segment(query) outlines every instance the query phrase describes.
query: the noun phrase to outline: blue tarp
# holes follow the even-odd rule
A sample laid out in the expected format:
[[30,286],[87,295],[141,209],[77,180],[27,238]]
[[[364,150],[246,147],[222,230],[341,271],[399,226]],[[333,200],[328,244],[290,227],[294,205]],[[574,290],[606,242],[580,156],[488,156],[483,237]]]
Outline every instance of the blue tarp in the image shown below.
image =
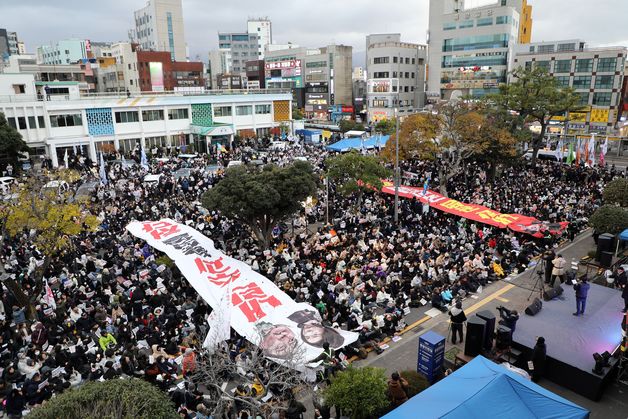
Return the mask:
[[620,240],[627,241],[628,241],[628,229],[625,229],[625,230],[621,232],[619,236]]
[[444,379],[428,388],[385,416],[384,419],[429,418],[465,419],[512,418],[585,419],[589,417],[589,411],[496,364],[481,356],[477,356],[470,362]]
[[344,152],[352,150],[357,150],[377,148],[383,148],[386,144],[390,137],[389,135],[381,136],[378,135],[367,138],[363,140],[360,138],[346,138],[328,146],[327,147],[328,150],[340,152]]

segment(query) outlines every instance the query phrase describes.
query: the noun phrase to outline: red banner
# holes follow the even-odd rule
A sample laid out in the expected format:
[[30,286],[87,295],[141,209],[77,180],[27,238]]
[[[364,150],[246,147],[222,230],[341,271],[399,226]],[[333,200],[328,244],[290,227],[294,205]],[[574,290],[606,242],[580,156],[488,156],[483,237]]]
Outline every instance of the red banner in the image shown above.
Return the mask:
[[[399,196],[407,198],[415,198],[428,205],[433,208],[468,219],[501,228],[508,228],[517,232],[529,234],[535,237],[544,237],[544,233],[548,232],[552,234],[561,234],[569,222],[552,223],[540,221],[532,217],[516,214],[503,214],[480,205],[461,202],[444,196],[428,189],[424,196],[422,187],[399,186]],[[382,192],[394,195],[395,191],[393,183],[385,180]]]

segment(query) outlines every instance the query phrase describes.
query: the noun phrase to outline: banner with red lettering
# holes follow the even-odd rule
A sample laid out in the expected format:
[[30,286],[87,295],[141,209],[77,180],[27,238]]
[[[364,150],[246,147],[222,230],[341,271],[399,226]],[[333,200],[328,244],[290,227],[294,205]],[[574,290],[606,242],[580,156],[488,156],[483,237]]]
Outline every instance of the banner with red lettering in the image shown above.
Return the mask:
[[[503,214],[480,205],[461,202],[444,196],[428,189],[424,195],[422,187],[399,186],[399,196],[407,198],[415,198],[428,205],[433,208],[468,219],[501,228],[508,228],[517,232],[529,234],[535,237],[544,237],[545,233],[556,234],[561,234],[567,226],[569,222],[552,223],[539,221],[536,218],[517,214]],[[382,192],[389,194],[395,194],[394,184],[385,180]]]
[[231,327],[251,342],[260,347],[266,356],[280,361],[289,359],[294,362],[296,354],[306,362],[321,354],[324,342],[328,342],[332,348],[337,349],[356,341],[359,334],[329,327],[323,325],[318,310],[308,304],[297,303],[277,287],[274,283],[252,269],[248,264],[232,258],[216,249],[212,240],[192,228],[169,219],[163,219],[159,221],[131,222],[126,228],[131,234],[146,241],[149,245],[167,254],[198,293],[215,311],[220,309],[222,297],[230,291],[231,297],[231,308],[230,319]]

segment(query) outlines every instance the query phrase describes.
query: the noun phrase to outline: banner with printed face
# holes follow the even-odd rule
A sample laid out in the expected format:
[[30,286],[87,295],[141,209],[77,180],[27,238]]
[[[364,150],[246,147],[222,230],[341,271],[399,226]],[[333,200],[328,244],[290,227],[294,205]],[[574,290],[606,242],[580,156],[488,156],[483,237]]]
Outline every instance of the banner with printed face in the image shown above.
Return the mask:
[[231,327],[248,340],[261,348],[267,357],[281,360],[294,359],[297,352],[299,359],[311,360],[321,354],[324,342],[328,342],[332,348],[337,349],[356,341],[359,334],[328,327],[322,325],[319,312],[312,306],[302,303],[297,303],[277,287],[274,283],[255,271],[247,264],[227,256],[215,247],[213,241],[193,228],[169,219],[163,219],[159,221],[131,222],[126,228],[131,234],[146,241],[152,247],[167,254],[198,293],[215,310],[220,310],[223,295],[230,292],[231,296],[231,308],[230,319]]
[[[514,231],[528,234],[539,238],[544,237],[546,231],[552,234],[560,234],[567,226],[569,222],[552,223],[540,221],[532,217],[516,214],[503,214],[480,205],[461,202],[444,196],[428,189],[424,195],[424,188],[420,187],[399,186],[399,196],[407,198],[416,198],[434,208],[455,215],[475,221],[501,228],[508,228]],[[384,181],[382,192],[394,195],[396,191],[392,182]]]

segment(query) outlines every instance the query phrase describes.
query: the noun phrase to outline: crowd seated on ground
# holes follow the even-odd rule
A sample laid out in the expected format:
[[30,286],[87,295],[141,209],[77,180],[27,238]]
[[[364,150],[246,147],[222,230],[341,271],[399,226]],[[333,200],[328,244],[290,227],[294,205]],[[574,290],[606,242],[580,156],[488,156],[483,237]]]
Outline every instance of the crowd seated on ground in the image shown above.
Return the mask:
[[[214,240],[216,246],[226,253],[251,265],[253,269],[273,281],[298,302],[307,302],[318,310],[325,324],[359,332],[359,342],[334,354],[339,363],[341,354],[365,356],[367,350],[383,351],[378,343],[405,328],[404,316],[417,308],[430,305],[444,311],[453,299],[468,297],[497,279],[495,265],[506,275],[524,270],[533,256],[565,237],[536,238],[476,223],[431,209],[426,213],[418,200],[401,200],[398,227],[393,222],[393,198],[372,192],[358,208],[356,198],[339,196],[331,184],[331,225],[324,225],[324,206],[320,203],[297,220],[295,233],[285,227],[274,235],[270,250],[261,249],[242,224],[200,206],[201,194],[221,180],[224,171],[206,171],[207,166],[216,162],[224,168],[230,160],[262,159],[264,163],[287,164],[302,155],[320,172],[327,154],[320,146],[308,145],[258,153],[253,140],[231,150],[190,158],[151,159],[150,173],[164,175],[154,185],[141,182],[147,171],[139,165],[108,164],[108,184],[99,186],[92,197],[92,209],[102,222],[98,232],[81,234],[65,252],[51,260],[44,273],[54,294],[56,309],[39,299],[31,316],[3,282],[0,310],[0,392],[6,412],[18,415],[56,394],[91,380],[138,376],[169,392],[185,417],[207,417],[206,397],[189,378],[194,373],[196,355],[207,330],[206,318],[211,310],[176,268],[159,261],[162,255],[126,232],[125,226],[133,220],[153,220],[167,217],[187,224]],[[550,221],[569,221],[572,236],[585,227],[587,218],[601,202],[603,184],[621,173],[608,169],[573,167],[541,162],[535,167],[510,168],[489,182],[484,164],[473,164],[447,184],[451,198],[482,204],[502,212],[521,213]],[[27,292],[36,288],[35,279],[45,257],[31,243],[30,231],[2,242],[2,262],[5,273]],[[245,356],[255,349],[234,332],[228,346],[232,361],[238,363],[242,385],[237,391],[258,396],[265,393],[264,377],[250,375]],[[427,173],[437,173],[434,163],[407,163],[403,169],[418,174],[418,180],[406,182],[420,185]],[[83,180],[98,179],[96,169],[82,171]],[[177,179],[174,172],[185,166],[191,174]],[[75,168],[85,168],[86,161],[71,156]],[[187,383],[183,388],[175,387],[182,379]],[[139,162],[139,151],[132,156]],[[243,406],[233,406],[234,413]]]

